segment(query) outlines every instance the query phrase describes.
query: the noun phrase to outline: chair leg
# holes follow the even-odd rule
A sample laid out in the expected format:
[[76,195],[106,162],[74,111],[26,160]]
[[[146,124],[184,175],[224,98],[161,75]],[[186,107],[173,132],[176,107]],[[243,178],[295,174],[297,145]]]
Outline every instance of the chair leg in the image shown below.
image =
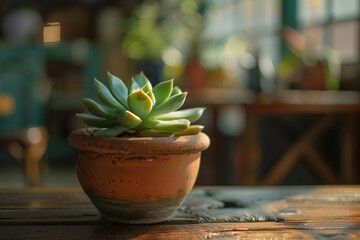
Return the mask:
[[[288,148],[281,158],[277,162],[273,168],[271,169],[262,182],[263,185],[274,185],[279,183],[280,181],[299,160],[301,155],[303,154],[306,149],[308,145],[312,145],[312,144],[316,137],[317,137],[330,126],[334,123],[335,120],[333,116],[327,116],[316,122],[306,130],[306,132],[301,136],[296,141],[292,146]],[[318,160],[318,158],[315,159]]]
[[38,128],[30,128],[26,130],[27,143],[25,144],[23,161],[24,167],[24,172],[26,180],[27,185],[32,186],[40,186],[41,179],[40,166],[40,162],[45,152],[47,146],[48,140],[48,133],[45,127],[40,127]]
[[306,157],[305,161],[306,160],[309,165],[317,174],[324,182],[330,184],[334,184],[339,183],[335,172],[322,156],[320,154],[316,149],[314,149],[313,145],[309,144],[304,148],[304,154]]

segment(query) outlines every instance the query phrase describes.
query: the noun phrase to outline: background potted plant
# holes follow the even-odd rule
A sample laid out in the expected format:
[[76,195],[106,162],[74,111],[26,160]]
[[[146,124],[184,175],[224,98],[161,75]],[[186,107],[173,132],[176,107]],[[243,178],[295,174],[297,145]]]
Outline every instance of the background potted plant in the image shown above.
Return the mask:
[[145,75],[141,73],[132,78],[128,87],[117,77],[108,73],[108,87],[99,81],[95,79],[95,87],[96,93],[101,103],[88,98],[84,98],[84,103],[89,112],[76,114],[81,120],[94,128],[88,128],[76,130],[69,135],[69,145],[76,150],[76,168],[79,181],[85,192],[104,217],[114,221],[126,223],[154,223],[163,221],[171,217],[193,187],[199,170],[201,151],[206,149],[210,143],[208,136],[202,132],[203,126],[190,124],[200,118],[205,108],[194,108],[182,110],[178,110],[184,103],[187,93],[182,91],[177,87],[173,87],[173,80],[164,81],[153,87]]

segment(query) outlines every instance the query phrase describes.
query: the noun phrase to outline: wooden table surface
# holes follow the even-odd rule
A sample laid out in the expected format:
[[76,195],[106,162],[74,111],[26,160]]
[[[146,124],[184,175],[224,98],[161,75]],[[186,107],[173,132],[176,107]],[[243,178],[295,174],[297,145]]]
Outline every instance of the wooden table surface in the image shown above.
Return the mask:
[[285,239],[360,239],[360,186],[352,185],[345,186],[302,186],[280,187],[202,187],[195,188],[183,205],[172,219],[164,223],[149,225],[135,225],[115,224],[101,218],[98,212],[80,189],[0,189],[0,239]]

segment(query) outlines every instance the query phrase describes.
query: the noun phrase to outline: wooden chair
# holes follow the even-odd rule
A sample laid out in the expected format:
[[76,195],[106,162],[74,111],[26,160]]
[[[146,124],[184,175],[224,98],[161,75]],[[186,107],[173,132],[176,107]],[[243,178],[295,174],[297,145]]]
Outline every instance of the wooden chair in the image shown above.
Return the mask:
[[42,126],[43,118],[43,103],[39,97],[42,93],[37,90],[44,71],[43,66],[43,55],[40,46],[32,45],[23,45],[19,46],[7,45],[3,45],[0,49],[0,92],[13,96],[14,106],[13,111],[7,114],[3,114],[0,119],[0,146],[7,150],[11,156],[22,163],[27,185],[32,186],[39,186],[41,181],[40,178],[40,161],[43,157],[48,143],[48,132],[46,128]]
[[40,186],[41,182],[41,171],[40,162],[44,155],[45,151],[47,147],[48,139],[48,130],[44,127],[29,127],[14,134],[8,135],[4,135],[0,136],[0,146],[4,147],[9,153],[13,158],[22,163],[25,179],[28,186]]

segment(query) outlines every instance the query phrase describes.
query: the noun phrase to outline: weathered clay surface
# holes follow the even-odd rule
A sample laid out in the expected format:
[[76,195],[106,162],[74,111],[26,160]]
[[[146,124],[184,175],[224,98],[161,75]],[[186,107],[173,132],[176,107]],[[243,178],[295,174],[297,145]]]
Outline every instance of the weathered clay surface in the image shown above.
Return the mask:
[[89,191],[85,191],[90,198],[93,203],[99,210],[104,217],[113,221],[117,222],[135,224],[140,224],[155,223],[164,221],[172,217],[175,213],[178,208],[182,203],[185,196],[181,193],[176,197],[165,199],[159,199],[155,202],[135,203],[130,201],[107,199],[102,198],[98,197],[91,192],[91,190],[87,190]]

